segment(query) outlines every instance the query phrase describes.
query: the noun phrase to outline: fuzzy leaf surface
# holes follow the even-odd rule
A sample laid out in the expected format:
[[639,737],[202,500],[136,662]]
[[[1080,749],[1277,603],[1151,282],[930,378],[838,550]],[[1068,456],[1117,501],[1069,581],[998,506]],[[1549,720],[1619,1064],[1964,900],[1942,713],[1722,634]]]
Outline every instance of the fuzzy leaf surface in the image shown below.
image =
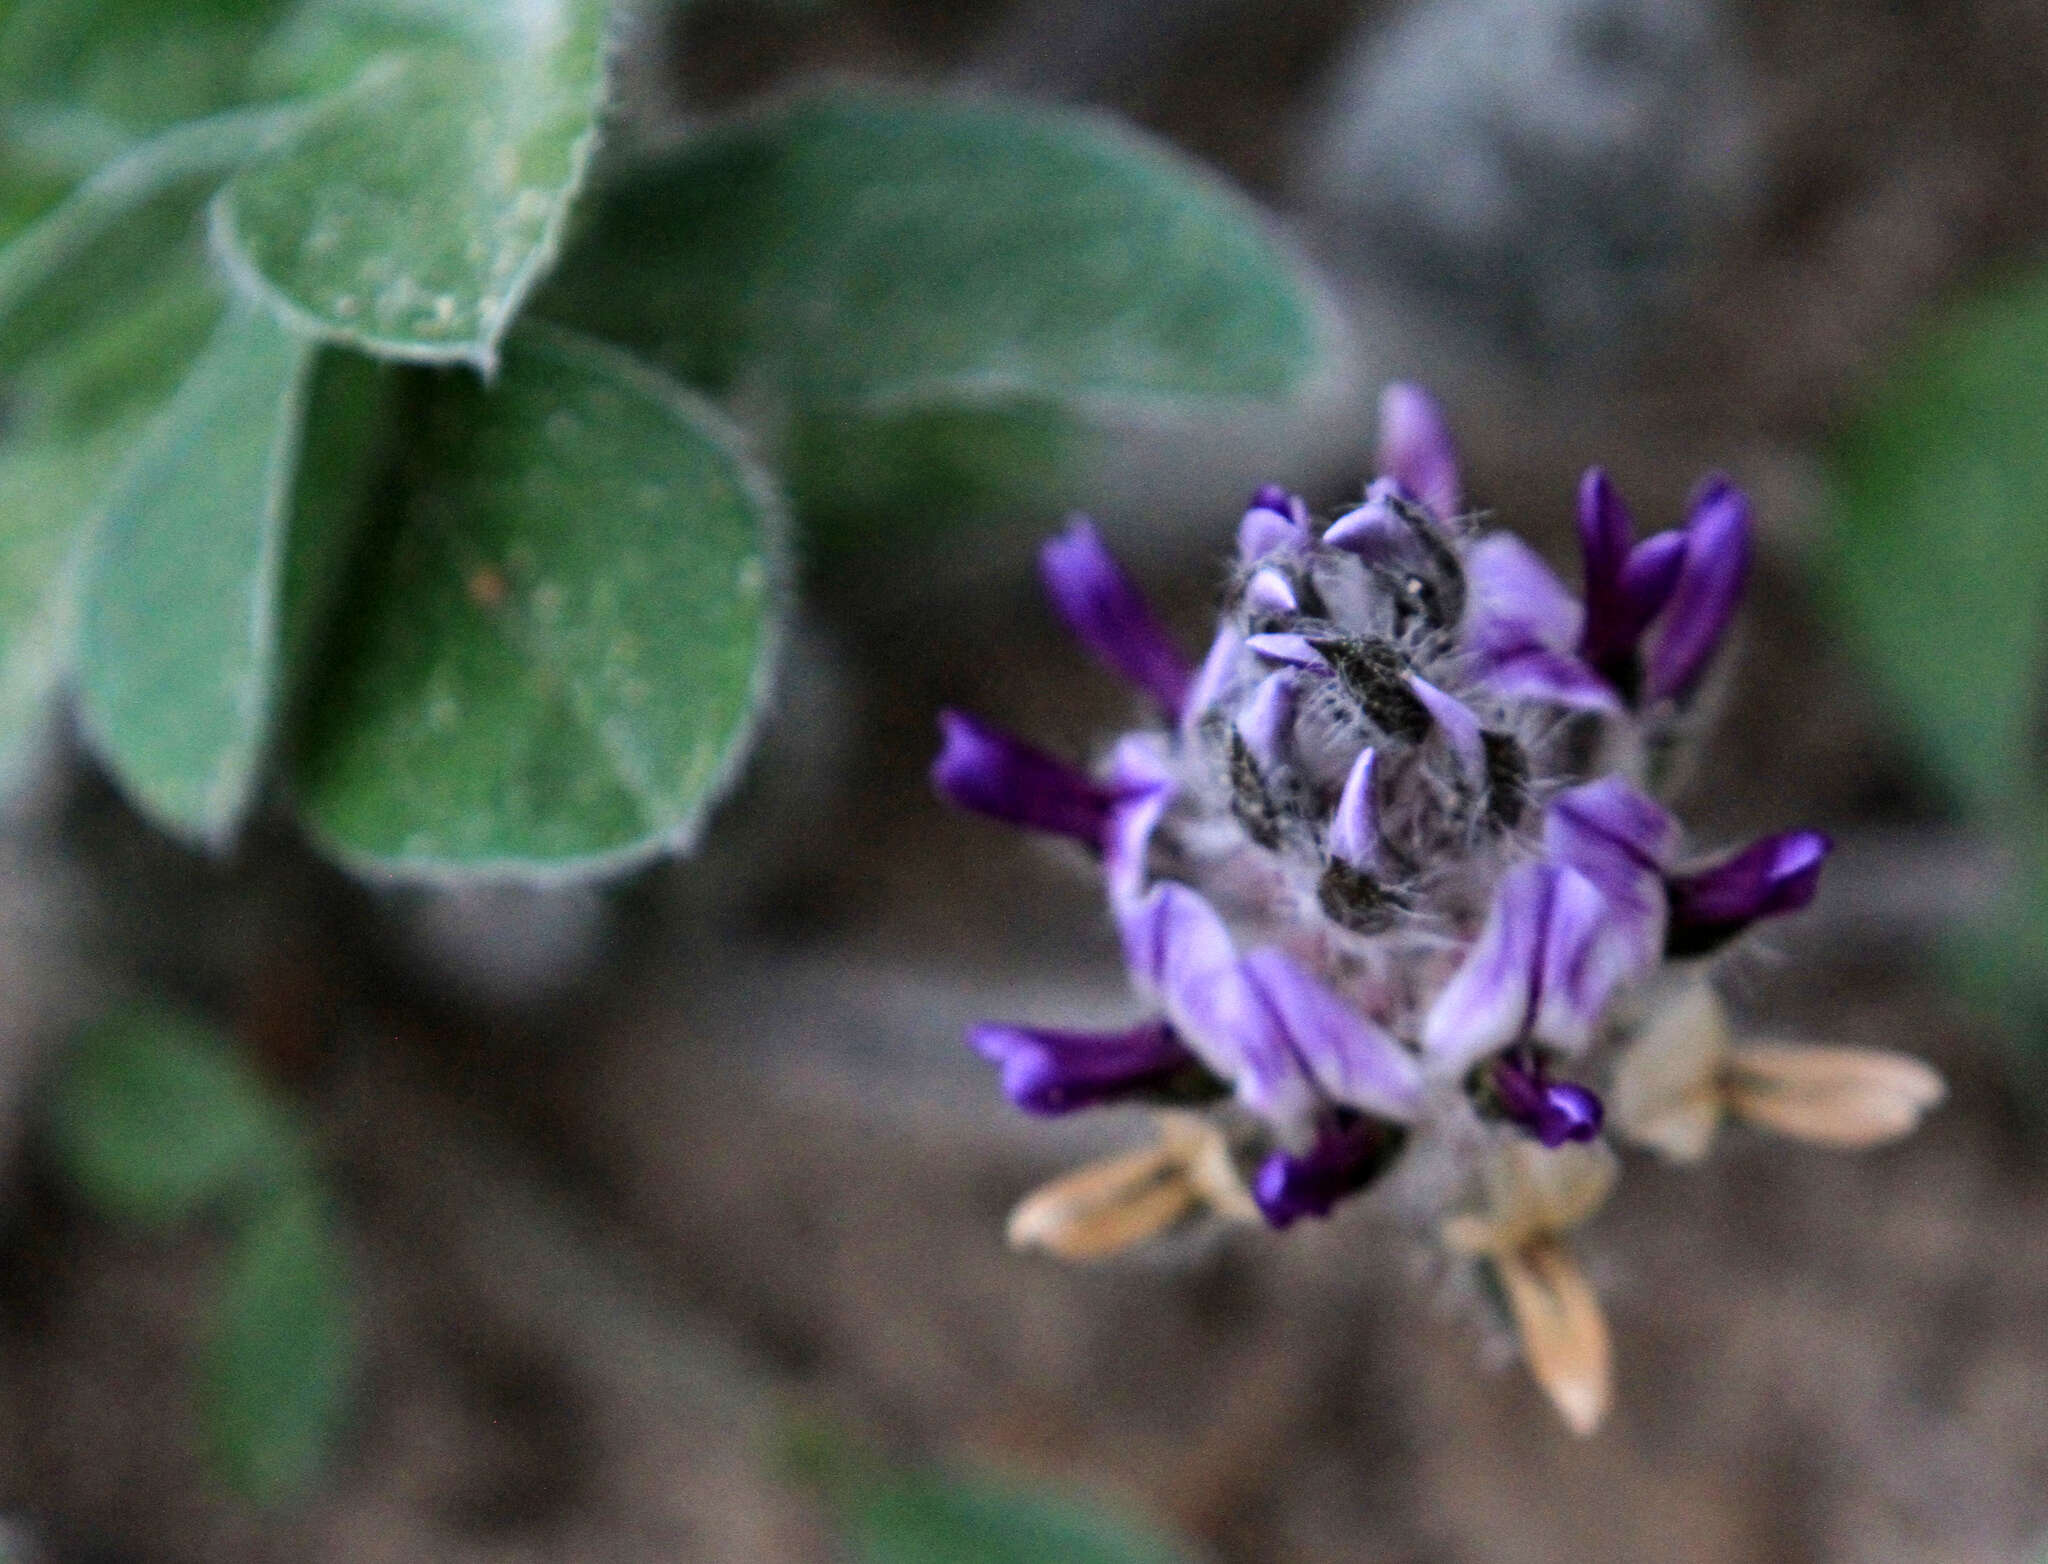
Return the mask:
[[290,116],[249,112],[201,122],[166,134],[107,167],[0,253],[0,379],[8,399],[8,416],[0,435],[0,792],[19,776],[43,727],[50,694],[70,671],[75,647],[76,585],[92,525],[149,427],[207,341],[222,306],[201,245],[200,209],[227,170],[289,130]]
[[772,488],[742,457],[722,419],[665,378],[610,348],[537,327],[509,341],[501,375],[487,391],[468,375],[425,376],[397,529],[352,597],[336,673],[315,702],[294,770],[300,810],[318,835],[358,868],[395,876],[544,878],[596,873],[686,845],[749,736],[775,643],[780,513]]
[[214,210],[214,245],[237,281],[300,329],[390,359],[494,366],[498,342],[549,261],[595,142],[603,89],[608,0],[326,0],[303,11],[280,48],[299,73],[318,80],[352,52],[370,57],[351,85],[331,95],[294,143],[244,169],[222,193]]
[[220,843],[232,832],[254,792],[278,685],[277,604],[307,383],[317,349],[256,308],[240,303],[225,317],[102,518],[82,598],[79,685],[81,718],[90,742],[143,811],[175,833]]
[[[1274,241],[1249,203],[1182,158],[1106,121],[1069,112],[835,89],[700,137],[664,161],[629,172],[593,199],[587,228],[538,307],[546,314],[637,349],[682,378],[727,398],[740,416],[773,435],[795,489],[847,514],[895,500],[904,485],[873,453],[896,450],[901,465],[972,470],[977,448],[1044,444],[1045,431],[1078,420],[1210,418],[1247,404],[1289,402],[1332,371],[1333,349],[1316,289]],[[1017,442],[992,438],[986,417],[1022,417],[1034,432]]]

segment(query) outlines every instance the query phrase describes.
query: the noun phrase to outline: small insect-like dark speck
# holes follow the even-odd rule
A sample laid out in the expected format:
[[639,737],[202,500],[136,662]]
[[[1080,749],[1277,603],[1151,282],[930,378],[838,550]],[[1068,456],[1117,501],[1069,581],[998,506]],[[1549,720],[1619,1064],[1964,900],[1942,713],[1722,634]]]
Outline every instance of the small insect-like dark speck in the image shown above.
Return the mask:
[[1327,864],[1318,886],[1318,900],[1323,911],[1334,921],[1356,934],[1377,934],[1391,928],[1406,907],[1403,898],[1369,874],[1342,861],[1333,859]]
[[1312,638],[1310,644],[1322,655],[1372,723],[1388,736],[1419,744],[1429,733],[1430,719],[1427,710],[1408,684],[1406,662],[1392,643],[1377,637]]
[[1488,816],[1500,826],[1509,830],[1518,824],[1527,809],[1530,768],[1526,751],[1512,735],[1488,729],[1481,735],[1484,745]]
[[1281,840],[1278,809],[1253,757],[1242,736],[1233,728],[1230,733],[1229,765],[1233,813],[1255,843],[1270,850],[1278,847]]

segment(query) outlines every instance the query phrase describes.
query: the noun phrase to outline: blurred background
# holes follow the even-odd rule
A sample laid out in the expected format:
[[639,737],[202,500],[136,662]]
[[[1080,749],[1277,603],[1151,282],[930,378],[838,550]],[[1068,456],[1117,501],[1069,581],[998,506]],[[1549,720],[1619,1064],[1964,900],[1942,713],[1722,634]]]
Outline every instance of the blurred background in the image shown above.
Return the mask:
[[[616,112],[651,139],[825,80],[873,80],[1078,107],[1137,125],[1244,193],[1317,283],[1336,353],[1312,396],[1178,433],[1138,425],[1018,503],[945,494],[950,469],[907,464],[901,499],[817,508],[761,741],[692,853],[593,884],[386,886],[336,869],[279,810],[258,811],[229,852],[183,848],[142,820],[74,736],[61,732],[8,813],[0,877],[0,1558],[58,1561],[944,1560],[2037,1562],[2048,1544],[2048,843],[2041,838],[2048,433],[2048,12],[2032,0],[703,0],[640,18],[615,66]],[[972,707],[1069,753],[1086,753],[1133,714],[1038,601],[1033,554],[1069,506],[1091,508],[1191,649],[1199,648],[1236,514],[1254,483],[1288,481],[1327,512],[1370,477],[1373,397],[1388,378],[1424,381],[1450,408],[1476,502],[1565,562],[1575,481],[1598,461],[1659,528],[1714,467],[1752,492],[1764,537],[1733,680],[1682,797],[1704,841],[1813,824],[1841,843],[1818,902],[1725,974],[1736,1005],[1794,1033],[1920,1053],[1948,1075],[1952,1099],[1903,1145],[1845,1158],[1733,1133],[1701,1171],[1642,1167],[1585,1237],[1616,1336],[1618,1411],[1581,1443],[1368,1208],[1078,1270],[1004,1248],[1004,1214],[1036,1182],[1135,1131],[1114,1113],[1045,1125],[1013,1114],[959,1034],[979,1016],[1113,1013],[1125,976],[1090,879],[1064,856],[938,806],[924,782],[940,705]],[[222,1223],[126,1221],[80,1191],[63,1106],[94,1019],[143,994],[211,1024],[306,1138],[337,1256],[231,1354],[220,1346]],[[309,1441],[282,1496],[222,1472],[264,1467],[267,1439]],[[168,62],[186,13],[150,7]]]

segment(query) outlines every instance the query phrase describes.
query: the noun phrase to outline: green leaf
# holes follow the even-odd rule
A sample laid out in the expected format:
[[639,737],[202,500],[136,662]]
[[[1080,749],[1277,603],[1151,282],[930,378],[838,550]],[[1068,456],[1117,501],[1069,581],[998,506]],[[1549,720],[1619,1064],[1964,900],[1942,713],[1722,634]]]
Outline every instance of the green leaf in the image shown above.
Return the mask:
[[251,57],[284,8],[280,0],[14,0],[0,7],[0,100],[17,126],[32,125],[45,138],[69,138],[107,154],[114,144],[248,101]]
[[290,115],[248,112],[184,127],[138,149],[92,178],[49,216],[0,252],[0,368],[9,414],[0,437],[0,792],[13,785],[43,728],[49,696],[71,667],[77,569],[91,524],[152,420],[205,343],[221,306],[200,245],[199,208],[227,170],[289,128]]
[[1836,448],[1835,544],[1829,563],[1830,598],[1896,701],[1926,759],[1971,809],[2002,811],[2041,782],[2036,731],[2048,622],[2048,277],[2038,276],[1954,315],[1889,380],[1878,399],[1846,432]]
[[346,1268],[327,1207],[315,1188],[303,1183],[286,1188],[260,1207],[235,1239],[221,1296],[216,1330],[206,1352],[201,1412],[217,1468],[239,1492],[258,1502],[274,1503],[301,1491],[324,1463],[344,1416],[355,1351]]
[[[774,437],[798,493],[823,495],[850,514],[864,502],[848,475],[875,468],[871,452],[891,424],[922,425],[916,438],[896,441],[906,470],[932,460],[937,414],[973,412],[947,462],[972,467],[993,418],[1017,415],[1042,431],[1076,418],[1095,425],[1209,419],[1305,397],[1335,371],[1335,352],[1323,301],[1245,201],[1182,158],[1093,116],[868,91],[831,91],[701,137],[664,162],[630,173],[592,200],[588,224],[538,308],[549,316],[630,346],[722,397]],[[865,501],[877,511],[900,476],[889,470]],[[994,483],[1009,464],[1001,458],[983,464]]]
[[294,772],[301,810],[316,833],[358,867],[394,875],[547,877],[604,870],[687,844],[750,732],[775,643],[780,515],[771,487],[740,455],[722,420],[667,380],[614,351],[550,330],[532,329],[509,342],[500,379],[488,391],[464,374],[426,380],[398,531],[351,599],[354,618],[336,653],[337,672],[313,706]]
[[54,1084],[49,1106],[51,1138],[60,1166],[98,1208],[118,1219],[159,1227],[186,1219],[203,1207],[290,1176],[300,1155],[288,1117],[211,1028],[175,1012],[137,1007],[108,1016],[85,1030]]
[[986,1479],[946,1479],[929,1476],[898,1476],[850,1492],[843,1497],[848,1529],[861,1564],[1114,1564],[1185,1564],[1187,1555],[1159,1535],[1078,1499]]
[[231,834],[252,798],[278,685],[278,605],[306,388],[316,349],[259,310],[246,305],[230,310],[104,515],[83,594],[79,688],[81,720],[88,740],[143,811],[175,833],[218,845]]
[[[351,87],[333,97],[292,145],[249,166],[224,189],[214,211],[214,245],[238,281],[300,330],[354,345],[383,358],[495,366],[498,343],[554,253],[565,217],[595,143],[608,7],[606,0],[384,0],[323,0],[302,23],[313,39],[357,35],[396,46],[377,54]],[[333,45],[303,45],[316,58]]]

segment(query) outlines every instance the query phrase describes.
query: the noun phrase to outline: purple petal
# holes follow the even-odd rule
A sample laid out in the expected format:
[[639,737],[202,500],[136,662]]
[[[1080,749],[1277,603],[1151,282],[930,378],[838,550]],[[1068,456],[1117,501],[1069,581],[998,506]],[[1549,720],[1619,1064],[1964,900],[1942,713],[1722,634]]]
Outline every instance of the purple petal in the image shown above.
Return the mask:
[[1567,1052],[1578,1053],[1590,1042],[1613,991],[1645,964],[1639,920],[1617,916],[1616,908],[1589,879],[1571,868],[1558,867],[1547,903],[1542,939],[1542,963],[1525,1036]]
[[1279,486],[1268,484],[1257,490],[1241,521],[1237,538],[1240,560],[1247,565],[1276,552],[1297,550],[1307,546],[1311,539],[1306,506],[1300,498]]
[[1003,1091],[1015,1105],[1031,1113],[1052,1115],[1126,1098],[1171,1090],[1191,1078],[1199,1082],[1200,1063],[1163,1022],[1149,1021],[1123,1032],[1095,1033],[1047,1030],[987,1022],[970,1027],[966,1039],[975,1052],[1001,1068]]
[[949,709],[938,714],[943,745],[930,770],[934,788],[953,805],[1017,825],[1072,837],[1099,849],[1117,792],[1096,783],[1084,772],[979,720]]
[[1473,621],[1471,633],[1483,636],[1491,627],[1515,626],[1512,641],[1533,640],[1556,651],[1568,650],[1575,644],[1583,619],[1583,610],[1541,556],[1515,536],[1497,532],[1482,539],[1466,552],[1465,567]]
[[1387,479],[1379,479],[1370,486],[1362,504],[1333,521],[1321,537],[1325,546],[1344,549],[1371,564],[1390,563],[1405,556],[1417,546],[1409,525],[1395,513],[1389,497],[1399,487]]
[[1245,647],[1266,660],[1300,668],[1328,670],[1328,662],[1304,636],[1292,633],[1268,633],[1249,636],[1244,643]]
[[1170,720],[1178,717],[1187,698],[1192,670],[1150,611],[1138,589],[1105,546],[1092,522],[1084,516],[1075,516],[1065,533],[1044,543],[1040,553],[1041,576],[1051,600],[1079,639],[1105,664],[1147,692]]
[[1341,999],[1309,971],[1279,950],[1269,948],[1252,952],[1243,963],[1248,978],[1273,1017],[1296,1066],[1325,1098],[1397,1122],[1411,1119],[1419,1107],[1423,1083],[1418,1063],[1392,1036]]
[[1183,734],[1191,734],[1198,726],[1203,716],[1229,689],[1244,642],[1242,634],[1227,622],[1219,631],[1195,676],[1186,697],[1180,723]]
[[1237,718],[1235,726],[1264,775],[1270,775],[1288,760],[1291,749],[1291,734],[1295,716],[1298,675],[1293,670],[1283,669],[1266,676]]
[[1530,1019],[1543,948],[1548,903],[1559,869],[1532,861],[1508,871],[1499,884],[1487,921],[1455,974],[1434,1001],[1424,1021],[1423,1043],[1434,1073],[1456,1077],[1477,1060],[1522,1037]]
[[1641,634],[1672,594],[1687,551],[1687,537],[1681,532],[1664,533],[1633,545],[1633,522],[1625,503],[1600,468],[1586,473],[1579,495],[1579,528],[1585,571],[1585,621],[1578,643],[1579,658],[1631,692],[1637,680],[1637,652]]
[[1824,833],[1797,830],[1764,838],[1719,864],[1700,871],[1670,877],[1666,883],[1670,904],[1670,921],[1665,948],[1667,956],[1681,957],[1702,955],[1730,941],[1757,920],[1803,909],[1815,895],[1821,870],[1833,843]]
[[1105,876],[1114,908],[1133,904],[1144,892],[1150,839],[1177,789],[1170,765],[1158,735],[1135,733],[1121,738],[1111,753],[1107,774],[1116,796],[1101,836]]
[[1609,630],[1618,602],[1621,578],[1633,546],[1634,524],[1626,504],[1603,470],[1595,466],[1584,474],[1578,493],[1577,522],[1583,562],[1586,622],[1581,638],[1581,653],[1589,658],[1612,648]]
[[1274,1151],[1265,1159],[1254,1178],[1252,1194],[1268,1224],[1283,1229],[1304,1216],[1325,1217],[1342,1200],[1366,1187],[1386,1168],[1400,1150],[1404,1137],[1402,1130],[1365,1116],[1340,1112],[1331,1116],[1322,1126],[1307,1152]]
[[1544,828],[1545,854],[1585,875],[1611,903],[1639,964],[1651,964],[1665,937],[1665,899],[1662,892],[1662,869],[1677,839],[1675,821],[1661,806],[1616,775],[1557,794],[1547,807]]
[[1434,1073],[1455,1077],[1477,1060],[1515,1041],[1542,1041],[1569,1053],[1586,1046],[1615,987],[1639,968],[1639,943],[1633,923],[1620,917],[1590,879],[1569,866],[1541,861],[1522,864],[1503,877],[1485,927],[1425,1018],[1423,1040]]
[[1746,582],[1751,554],[1750,506],[1745,496],[1725,479],[1710,480],[1695,500],[1686,526],[1687,550],[1658,636],[1649,653],[1645,693],[1650,700],[1683,699],[1697,686],[1733,617]]
[[1369,747],[1361,752],[1349,771],[1328,829],[1327,848],[1330,856],[1365,874],[1376,873],[1381,855],[1375,791],[1376,752]]
[[1396,382],[1383,389],[1379,406],[1378,468],[1429,507],[1439,518],[1448,519],[1460,513],[1462,498],[1455,449],[1439,404],[1425,391],[1413,384]]
[[1473,671],[1481,682],[1501,696],[1545,701],[1572,709],[1619,712],[1623,706],[1612,684],[1574,657],[1528,641],[1520,644],[1481,649]]
[[1118,920],[1129,968],[1138,987],[1158,1003],[1185,1044],[1219,1077],[1233,1082],[1244,1072],[1246,1043],[1258,1048],[1272,1026],[1244,975],[1229,931],[1211,905],[1200,894],[1177,882],[1163,882],[1120,913]]
[[1668,602],[1682,571],[1691,541],[1683,531],[1669,531],[1653,535],[1634,547],[1620,577],[1620,592],[1625,614],[1626,639],[1632,648],[1644,630]]
[[1407,682],[1429,713],[1436,733],[1442,736],[1468,783],[1474,787],[1483,786],[1485,774],[1485,748],[1482,726],[1475,714],[1461,702],[1416,675],[1410,674]]
[[1604,1107],[1596,1093],[1575,1083],[1550,1081],[1539,1059],[1525,1061],[1510,1053],[1494,1061],[1491,1078],[1502,1109],[1508,1118],[1536,1137],[1546,1148],[1555,1149],[1569,1142],[1586,1142],[1597,1138],[1604,1119]]

